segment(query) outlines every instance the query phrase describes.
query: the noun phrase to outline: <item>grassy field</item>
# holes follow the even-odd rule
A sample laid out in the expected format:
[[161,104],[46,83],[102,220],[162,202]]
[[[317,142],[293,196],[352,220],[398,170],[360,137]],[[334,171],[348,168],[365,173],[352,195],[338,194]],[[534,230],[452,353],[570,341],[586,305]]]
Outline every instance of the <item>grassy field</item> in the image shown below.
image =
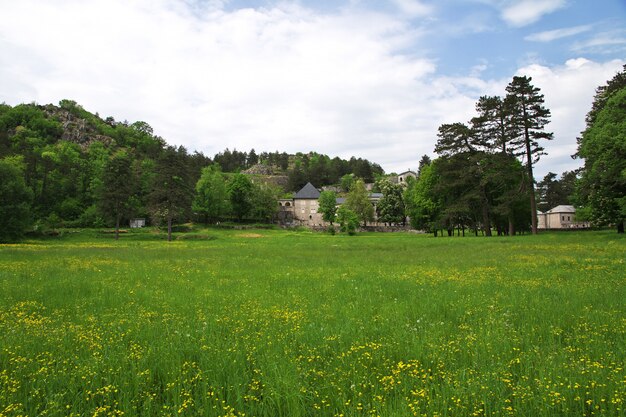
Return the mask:
[[195,416],[341,416],[626,415],[626,239],[611,232],[571,232],[509,238],[440,238],[411,234],[360,234],[354,237],[286,231],[203,231],[194,238],[165,243],[159,235],[147,230],[123,235],[119,242],[97,231],[82,231],[51,239],[0,247],[0,416]]

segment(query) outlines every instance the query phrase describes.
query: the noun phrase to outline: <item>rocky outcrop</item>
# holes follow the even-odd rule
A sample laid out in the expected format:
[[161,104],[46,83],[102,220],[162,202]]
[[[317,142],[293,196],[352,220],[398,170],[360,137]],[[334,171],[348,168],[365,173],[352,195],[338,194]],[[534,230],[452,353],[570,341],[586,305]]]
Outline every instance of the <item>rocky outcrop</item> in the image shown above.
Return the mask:
[[79,117],[67,110],[53,105],[46,105],[43,110],[47,117],[57,120],[61,125],[64,130],[60,139],[76,143],[82,148],[86,148],[94,142],[101,142],[108,146],[113,142],[113,138],[99,134],[97,128],[89,121]]

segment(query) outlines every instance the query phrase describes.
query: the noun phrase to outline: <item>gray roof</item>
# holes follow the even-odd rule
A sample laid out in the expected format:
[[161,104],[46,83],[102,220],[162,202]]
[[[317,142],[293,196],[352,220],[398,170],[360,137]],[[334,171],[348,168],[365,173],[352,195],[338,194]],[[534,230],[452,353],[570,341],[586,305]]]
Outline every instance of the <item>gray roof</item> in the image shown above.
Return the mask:
[[559,205],[546,212],[549,213],[575,213],[576,210],[575,210],[574,206],[570,205]]
[[320,197],[320,193],[309,181],[302,189],[298,191],[294,197],[294,199],[317,199]]
[[374,199],[381,199],[383,197],[383,193],[370,193],[369,196],[369,198]]
[[345,198],[341,197],[337,197],[336,200],[336,204],[339,205],[344,204],[346,200]]

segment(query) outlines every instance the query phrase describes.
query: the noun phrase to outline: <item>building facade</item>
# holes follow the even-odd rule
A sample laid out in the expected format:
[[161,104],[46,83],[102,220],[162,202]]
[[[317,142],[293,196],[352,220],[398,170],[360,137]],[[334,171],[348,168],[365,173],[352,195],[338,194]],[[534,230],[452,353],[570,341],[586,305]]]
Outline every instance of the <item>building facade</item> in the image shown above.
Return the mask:
[[544,213],[540,212],[537,213],[537,218],[538,220],[537,225],[538,229],[561,229],[584,228],[590,227],[589,222],[580,222],[576,221],[575,216],[576,211],[573,205],[560,205],[551,209]]

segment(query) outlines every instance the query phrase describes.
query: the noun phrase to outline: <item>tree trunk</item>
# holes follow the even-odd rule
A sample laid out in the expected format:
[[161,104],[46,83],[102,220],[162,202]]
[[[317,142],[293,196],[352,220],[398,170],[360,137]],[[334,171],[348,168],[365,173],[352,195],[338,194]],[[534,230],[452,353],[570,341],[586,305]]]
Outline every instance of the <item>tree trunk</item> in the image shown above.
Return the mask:
[[509,236],[514,236],[515,234],[515,230],[513,221],[511,216],[509,216],[508,220],[508,224]]
[[[525,141],[526,149],[527,165],[528,179],[530,187],[531,218],[531,226],[532,234],[535,235],[538,233],[537,226],[537,213],[534,182],[532,162],[532,157],[530,139],[528,130],[528,126],[525,126]],[[526,120],[526,112],[524,109],[524,117]]]
[[619,222],[617,226],[617,233],[620,234],[624,234],[625,230],[624,226],[624,222],[623,220]]
[[481,194],[481,197],[483,201],[482,208],[482,217],[483,225],[485,232],[486,236],[491,236],[491,229],[490,216],[488,202],[484,186],[481,186],[480,190]]
[[168,215],[168,241],[169,243],[172,239],[172,235],[171,237],[172,231],[172,217]]
[[120,219],[120,215],[117,215],[116,218],[115,240],[117,241],[119,238],[119,229]]

